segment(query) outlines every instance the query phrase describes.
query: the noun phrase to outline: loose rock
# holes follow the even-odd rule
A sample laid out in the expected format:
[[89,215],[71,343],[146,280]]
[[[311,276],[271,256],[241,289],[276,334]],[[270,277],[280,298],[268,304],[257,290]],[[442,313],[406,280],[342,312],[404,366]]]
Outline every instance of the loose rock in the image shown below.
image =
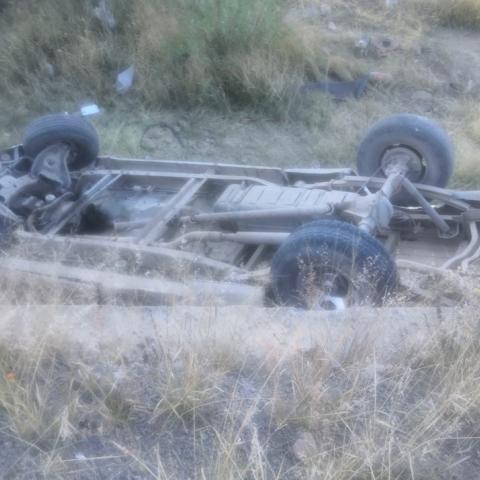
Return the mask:
[[356,55],[361,56],[367,56],[368,52],[368,48],[370,43],[370,38],[368,37],[363,37],[357,40],[356,40],[354,44],[354,48]]
[[354,46],[355,53],[359,56],[369,56],[377,58],[381,58],[385,57],[392,52],[400,48],[400,43],[398,39],[388,36],[378,36],[376,37],[362,37],[355,41]]
[[297,459],[301,461],[305,461],[314,456],[317,452],[317,447],[316,442],[312,434],[308,432],[303,432],[294,444],[292,449],[294,454]]

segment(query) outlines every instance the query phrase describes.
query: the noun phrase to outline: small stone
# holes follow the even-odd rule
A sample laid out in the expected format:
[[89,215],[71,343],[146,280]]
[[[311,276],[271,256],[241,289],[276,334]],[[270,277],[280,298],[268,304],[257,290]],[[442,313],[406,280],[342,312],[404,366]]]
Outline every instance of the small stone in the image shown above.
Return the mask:
[[386,84],[390,84],[393,83],[394,79],[392,74],[384,72],[380,72],[374,71],[376,72],[370,72],[370,81],[374,83]]
[[357,55],[362,56],[367,56],[370,42],[370,38],[368,37],[364,37],[357,39],[354,44],[354,50]]
[[470,93],[473,89],[475,86],[475,82],[471,79],[470,78],[467,82],[465,90],[465,93]]
[[328,29],[332,31],[337,31],[337,27],[335,23],[332,21],[331,20],[328,24]]
[[53,78],[55,75],[55,70],[54,66],[50,63],[47,62],[45,65],[45,68],[47,73],[49,77]]
[[296,441],[293,446],[292,450],[297,459],[301,461],[305,461],[312,457],[318,453],[316,442],[312,434],[308,432],[303,432]]

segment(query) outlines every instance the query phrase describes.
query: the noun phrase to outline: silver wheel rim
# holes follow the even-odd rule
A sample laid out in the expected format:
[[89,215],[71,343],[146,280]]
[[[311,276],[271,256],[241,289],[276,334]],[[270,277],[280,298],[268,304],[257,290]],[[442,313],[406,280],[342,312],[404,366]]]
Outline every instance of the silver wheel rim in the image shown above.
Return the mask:
[[297,290],[305,301],[307,309],[314,310],[325,310],[329,311],[340,310],[344,310],[355,302],[354,298],[355,294],[353,286],[350,280],[339,272],[333,271],[315,271],[315,268],[301,273],[297,282]]

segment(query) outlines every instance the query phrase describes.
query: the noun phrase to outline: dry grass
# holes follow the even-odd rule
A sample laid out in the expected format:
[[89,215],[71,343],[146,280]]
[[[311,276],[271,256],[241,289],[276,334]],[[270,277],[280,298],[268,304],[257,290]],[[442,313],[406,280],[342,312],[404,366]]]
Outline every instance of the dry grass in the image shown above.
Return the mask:
[[[165,325],[157,321],[155,309],[143,309],[139,316],[155,331],[120,342],[106,340],[109,326],[123,332],[118,316],[108,314],[108,309],[79,308],[76,319],[62,313],[72,324],[62,329],[27,326],[36,319],[27,309],[43,300],[51,305],[36,315],[53,315],[46,321],[58,326],[59,309],[79,296],[63,289],[42,290],[36,280],[24,285],[21,297],[11,283],[2,293],[2,306],[10,305],[13,325],[22,324],[14,341],[8,342],[8,328],[0,343],[0,441],[4,447],[0,455],[0,468],[8,478],[95,478],[112,479],[121,474],[128,478],[174,479],[179,478],[231,480],[250,479],[406,479],[451,478],[454,474],[460,478],[472,471],[478,446],[480,409],[480,338],[478,334],[478,293],[472,291],[469,304],[455,324],[437,319],[439,314],[408,329],[408,336],[391,335],[392,340],[379,344],[371,333],[347,323],[345,329],[336,327],[334,339],[319,340],[317,331],[309,342],[268,332],[262,317],[259,338],[248,331],[253,325],[231,308],[229,319],[214,307],[175,316],[175,310],[162,309]],[[233,321],[240,325],[236,332],[213,327]],[[287,322],[303,322],[297,312]],[[265,311],[266,316],[285,315],[285,312]],[[437,288],[445,294],[449,287],[438,282]],[[83,292],[83,298],[94,304],[96,299]],[[57,252],[58,259],[69,258],[68,253]],[[45,318],[37,318],[45,326]]]
[[[304,332],[311,341],[269,333],[262,317],[258,339],[241,312],[230,309],[230,319],[214,307],[178,314],[179,310],[160,309],[165,325],[157,321],[155,309],[143,309],[138,317],[154,330],[118,343],[107,339],[108,325],[126,334],[112,310],[80,308],[68,327],[45,329],[28,324],[36,317],[23,308],[44,302],[51,306],[36,315],[52,315],[48,322],[58,326],[59,310],[70,320],[62,306],[80,297],[67,288],[42,290],[37,281],[25,282],[21,297],[12,282],[2,293],[2,306],[10,305],[13,325],[16,317],[25,328],[11,343],[7,332],[0,343],[0,442],[5,446],[0,454],[0,469],[11,478],[36,475],[40,478],[131,478],[174,479],[179,478],[231,480],[256,479],[429,479],[434,471],[437,478],[462,477],[472,471],[478,446],[480,409],[480,338],[478,334],[478,293],[462,288],[469,305],[453,325],[450,320],[440,321],[437,315],[408,329],[408,336],[391,335],[392,340],[378,343],[372,333],[347,323],[344,329],[336,327],[334,341],[317,337],[319,332]],[[443,294],[452,287],[438,281],[436,286]],[[87,290],[80,298],[95,304]],[[288,323],[304,321],[296,312]],[[81,343],[76,343],[76,329],[81,325]],[[285,315],[285,312],[266,311],[265,316]],[[67,252],[57,252],[58,259],[70,258]],[[229,322],[237,322],[237,331],[228,329]],[[226,330],[216,330],[215,325],[227,325]],[[457,278],[451,279],[459,289]]]
[[84,355],[81,350],[46,338],[29,352],[3,345],[0,354],[0,438],[6,447],[0,456],[2,471],[13,478],[37,474],[49,478],[113,478],[121,472],[128,479],[139,475],[154,479],[181,478],[212,479],[397,479],[466,478],[474,474],[476,453],[479,447],[480,390],[477,382],[480,374],[480,339],[478,335],[478,316],[468,309],[456,325],[439,325],[424,337],[397,340],[378,350],[369,335],[353,336],[348,330],[336,341],[294,351],[275,347],[267,357],[239,351],[234,344],[219,345],[206,338],[194,348],[188,344],[170,344],[153,339],[131,351],[116,352],[114,345],[102,353]]
[[[393,16],[380,5],[361,4],[347,7],[332,0],[335,21],[350,23],[355,18],[353,27],[334,34],[326,28],[303,21],[288,21],[289,2],[270,0],[225,0],[219,3],[214,0],[173,2],[169,0],[143,0],[136,2],[121,0],[112,3],[112,9],[117,25],[112,31],[105,30],[93,15],[93,2],[40,0],[30,7],[30,15],[25,17],[23,1],[8,3],[0,19],[0,85],[6,94],[3,102],[27,105],[29,109],[44,110],[63,103],[68,105],[88,97],[96,99],[104,105],[113,105],[116,98],[113,87],[117,73],[132,63],[136,65],[135,96],[148,110],[167,105],[246,106],[259,106],[277,111],[285,107],[292,92],[304,82],[322,79],[327,75],[348,80],[368,71],[368,65],[353,56],[351,46],[364,25],[380,21],[396,34],[408,38],[407,43],[412,44],[421,32],[421,25],[414,15]],[[302,9],[303,2],[293,8]]]
[[273,105],[284,99],[286,93],[308,75],[315,77],[319,71],[315,66],[324,54],[315,43],[305,44],[283,21],[284,8],[281,2],[270,0],[227,0],[219,3],[213,0],[172,2],[168,0],[117,1],[112,6],[117,25],[113,31],[106,31],[93,16],[93,4],[88,2],[41,0],[31,7],[30,16],[24,16],[24,2],[15,2],[6,7],[0,22],[1,37],[0,72],[2,90],[9,92],[10,99],[20,100],[22,94],[30,97],[30,108],[42,107],[43,102],[62,99],[78,100],[86,96],[97,98],[105,105],[114,99],[113,86],[117,72],[134,62],[136,69],[135,95],[149,108],[167,104],[184,105],[206,104],[218,106],[235,105]]
[[477,0],[427,0],[422,7],[428,11],[432,16],[437,18],[443,25],[464,28],[477,30],[480,29],[480,2]]

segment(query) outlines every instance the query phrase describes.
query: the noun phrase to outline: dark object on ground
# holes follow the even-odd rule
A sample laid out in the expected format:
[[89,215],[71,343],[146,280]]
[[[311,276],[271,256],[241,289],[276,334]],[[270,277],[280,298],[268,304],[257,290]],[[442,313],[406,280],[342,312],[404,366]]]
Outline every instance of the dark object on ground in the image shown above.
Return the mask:
[[314,82],[303,85],[300,89],[300,93],[304,94],[312,92],[320,92],[329,93],[335,100],[344,100],[351,97],[360,98],[365,92],[368,86],[370,79],[370,74],[361,77],[354,81],[335,81],[331,80]]

